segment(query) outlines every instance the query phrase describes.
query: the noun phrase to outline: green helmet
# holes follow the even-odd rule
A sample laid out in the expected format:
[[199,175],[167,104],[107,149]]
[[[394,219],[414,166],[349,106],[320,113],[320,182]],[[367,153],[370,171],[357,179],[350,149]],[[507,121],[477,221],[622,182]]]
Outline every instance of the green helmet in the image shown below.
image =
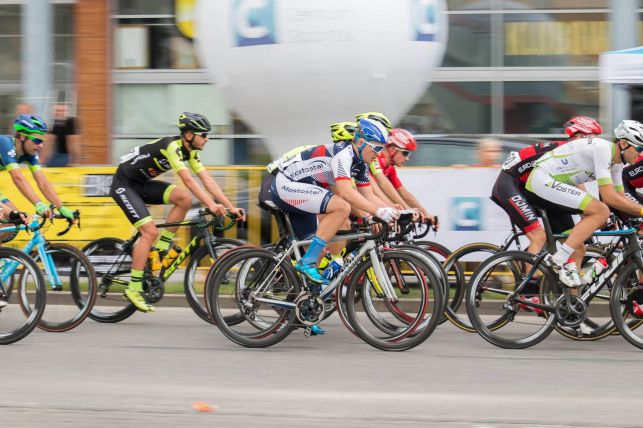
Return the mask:
[[336,143],[344,141],[353,141],[355,132],[357,125],[355,122],[339,122],[330,125],[332,141]]
[[46,134],[48,129],[47,125],[43,119],[35,115],[27,114],[22,114],[17,117],[14,122],[14,128],[16,132],[27,135],[37,134],[42,135]]
[[211,131],[211,126],[208,120],[205,116],[195,113],[185,112],[179,116],[178,123],[178,127],[181,133],[188,132],[192,132],[196,133],[207,132]]
[[356,115],[356,120],[358,123],[360,119],[369,119],[378,122],[384,126],[389,133],[392,128],[391,122],[384,114],[377,112],[368,112]]

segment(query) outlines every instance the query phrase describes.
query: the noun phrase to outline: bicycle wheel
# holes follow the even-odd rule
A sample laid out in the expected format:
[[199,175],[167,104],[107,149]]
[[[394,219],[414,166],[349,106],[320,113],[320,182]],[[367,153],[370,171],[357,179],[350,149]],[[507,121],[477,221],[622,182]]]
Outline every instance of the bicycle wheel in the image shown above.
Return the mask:
[[[443,306],[442,286],[432,270],[423,259],[403,250],[389,250],[382,253],[381,262],[385,273],[391,274],[391,284],[396,292],[402,287],[412,285],[413,293],[391,299],[381,293],[382,285],[373,283],[366,272],[373,266],[370,258],[363,260],[356,268],[346,294],[345,303],[349,322],[359,336],[368,344],[379,349],[389,351],[402,351],[410,349],[424,342],[432,333],[438,325]],[[373,278],[373,281],[381,281],[381,278]]]
[[643,306],[643,287],[639,283],[639,276],[641,273],[636,264],[633,262],[621,267],[616,281],[612,288],[610,296],[610,313],[616,327],[620,333],[629,343],[643,350],[643,331],[637,330],[643,318],[634,308],[637,304]]
[[89,259],[94,268],[98,282],[98,296],[89,317],[97,322],[111,323],[119,322],[129,317],[137,311],[136,307],[124,298],[123,294],[130,280],[131,262],[131,255],[125,248],[125,241],[117,238],[101,238],[89,243],[82,250]]
[[202,246],[198,247],[191,257],[185,270],[184,283],[184,290],[187,301],[190,306],[200,318],[209,323],[213,323],[208,310],[204,295],[204,291],[207,277],[211,267],[220,256],[227,251],[244,244],[240,241],[229,239],[217,239],[214,248],[214,258],[210,254],[206,246]]
[[[0,344],[4,345],[19,341],[33,331],[44,312],[46,303],[46,293],[44,276],[36,263],[30,256],[23,252],[12,248],[2,247],[0,251],[0,299],[4,302],[0,312]],[[26,306],[30,309],[25,313],[22,306]]]
[[518,349],[530,347],[545,339],[553,330],[556,324],[556,313],[534,308],[516,301],[516,298],[526,299],[538,297],[538,303],[552,306],[561,294],[554,273],[542,263],[538,266],[534,277],[539,278],[530,284],[530,292],[526,286],[521,295],[515,294],[516,288],[522,281],[525,274],[536,261],[536,256],[530,253],[519,251],[505,251],[491,257],[481,264],[473,274],[466,291],[465,298],[468,316],[476,331],[487,341],[499,347],[510,349]]
[[[96,299],[98,285],[95,273],[90,261],[81,251],[70,245],[59,243],[51,243],[47,245],[46,252],[51,259],[55,273],[58,277],[59,282],[54,286],[54,278],[45,276],[50,289],[47,308],[43,316],[38,323],[38,327],[48,332],[64,332],[72,329],[85,320],[91,311]],[[44,261],[39,253],[34,253],[33,258],[40,267],[43,272],[47,272],[44,268]],[[24,311],[29,311],[29,306],[23,306]]]
[[444,263],[444,270],[447,271],[449,279],[449,292],[447,298],[448,303],[445,309],[445,317],[460,329],[472,333],[476,332],[467,315],[466,308],[462,304],[469,278],[474,270],[479,266],[481,262],[499,251],[500,247],[489,243],[478,242],[463,246],[451,253]]
[[[289,260],[280,263],[276,254],[267,250],[247,248],[227,257],[208,278],[209,308],[215,324],[225,336],[234,342],[245,347],[258,348],[271,346],[286,338],[296,326],[297,317],[294,308],[290,305],[300,294],[301,288],[299,280]],[[231,324],[226,321],[226,317],[243,314],[244,322]],[[247,272],[242,276],[238,276],[239,272]],[[267,299],[263,301],[257,299]]]

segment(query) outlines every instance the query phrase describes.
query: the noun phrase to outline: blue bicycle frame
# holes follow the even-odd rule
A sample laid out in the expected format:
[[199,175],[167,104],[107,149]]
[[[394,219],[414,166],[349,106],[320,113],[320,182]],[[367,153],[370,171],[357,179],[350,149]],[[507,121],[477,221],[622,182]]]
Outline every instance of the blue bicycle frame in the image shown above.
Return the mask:
[[[51,255],[47,251],[47,243],[41,230],[38,220],[33,220],[29,226],[21,225],[15,225],[0,228],[0,233],[20,231],[28,230],[33,232],[33,235],[22,250],[27,254],[31,254],[34,249],[37,249],[43,264],[46,276],[52,289],[57,290],[62,288],[62,284]],[[11,261],[2,267],[0,274],[0,278],[3,284],[17,269],[19,263],[15,261]]]

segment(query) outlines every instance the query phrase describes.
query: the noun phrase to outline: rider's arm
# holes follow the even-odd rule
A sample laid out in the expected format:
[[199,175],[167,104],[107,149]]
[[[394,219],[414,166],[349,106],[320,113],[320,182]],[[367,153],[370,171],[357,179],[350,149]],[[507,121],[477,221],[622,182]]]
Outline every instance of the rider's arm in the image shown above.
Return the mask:
[[60,208],[62,206],[62,202],[51,184],[46,178],[44,174],[41,169],[32,170],[33,176],[40,190],[48,201],[52,203],[56,208]]
[[643,206],[633,202],[626,198],[623,193],[618,193],[616,186],[622,189],[622,167],[613,173],[611,168],[612,162],[612,143],[597,141],[594,151],[594,159],[595,175],[597,180],[600,196],[603,202],[611,208],[621,211],[633,216],[642,216]]
[[336,185],[332,188],[333,192],[350,204],[354,208],[367,212],[372,215],[374,215],[379,206],[368,200],[359,192],[353,187],[351,181],[342,179],[343,180],[337,180]]
[[420,210],[425,215],[429,214],[425,208],[424,208],[411,192],[409,192],[403,185],[396,190],[404,200],[407,206],[404,208],[416,208]]
[[602,201],[611,208],[621,211],[633,216],[641,216],[643,206],[635,203],[626,198],[623,193],[619,193],[612,184],[599,185],[599,193]]
[[36,193],[22,173],[19,168],[8,171],[11,177],[14,184],[21,194],[34,205],[42,199]]
[[203,184],[205,188],[212,196],[218,203],[220,203],[230,210],[235,208],[231,203],[222,190],[218,184],[210,175],[206,170],[197,173],[197,175]]
[[223,214],[219,208],[217,208],[217,205],[201,186],[194,180],[190,172],[187,168],[177,170],[177,175],[179,176],[183,183],[190,192],[205,206],[213,212]]
[[381,200],[386,202],[388,206],[393,206],[394,202],[390,200],[387,196],[382,190],[378,184],[377,180],[371,175],[370,177],[371,179],[371,186],[370,186],[374,194]]
[[402,196],[398,192],[393,185],[385,175],[382,173],[374,176],[377,183],[382,191],[387,197],[390,200],[395,204],[399,204],[404,208],[410,208],[405,202]]

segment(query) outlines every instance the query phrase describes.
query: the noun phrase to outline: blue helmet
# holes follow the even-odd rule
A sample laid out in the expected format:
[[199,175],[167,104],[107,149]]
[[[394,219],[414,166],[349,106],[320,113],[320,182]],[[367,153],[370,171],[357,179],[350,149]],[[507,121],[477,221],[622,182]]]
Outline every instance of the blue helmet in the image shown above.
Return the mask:
[[17,117],[14,122],[14,127],[15,131],[24,134],[28,135],[37,134],[46,134],[48,129],[47,125],[43,119],[38,116],[29,114],[22,114]]
[[374,142],[382,144],[386,144],[388,140],[388,132],[383,124],[377,121],[363,118],[359,119],[357,128],[356,133],[356,137],[365,139],[370,142]]

